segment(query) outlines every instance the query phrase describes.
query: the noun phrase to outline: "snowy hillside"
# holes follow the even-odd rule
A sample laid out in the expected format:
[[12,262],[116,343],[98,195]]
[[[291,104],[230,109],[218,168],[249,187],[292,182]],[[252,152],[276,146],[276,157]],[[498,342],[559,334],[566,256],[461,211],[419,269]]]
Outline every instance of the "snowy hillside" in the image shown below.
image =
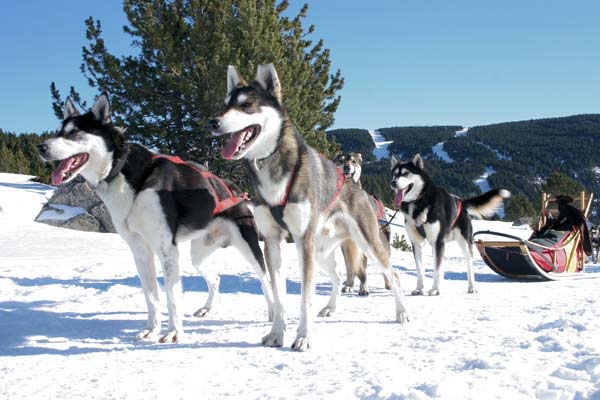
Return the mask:
[[377,160],[384,158],[389,158],[390,156],[389,152],[388,147],[393,141],[386,141],[383,135],[379,131],[375,130],[368,130],[369,133],[375,145],[375,149],[373,149],[373,154]]
[[[184,328],[187,335],[182,343],[171,345],[133,341],[134,334],[145,326],[145,304],[131,254],[118,235],[72,231],[32,222],[52,188],[28,182],[24,176],[0,174],[0,313],[0,399],[114,398],[159,399],[236,397],[245,399],[348,398],[443,399],[600,399],[600,279],[559,282],[511,282],[490,271],[476,255],[477,295],[468,295],[465,269],[456,246],[447,246],[446,278],[439,297],[405,297],[411,320],[403,328],[393,322],[393,296],[383,288],[382,276],[370,271],[371,296],[343,295],[335,316],[316,319],[312,350],[304,354],[290,351],[299,315],[299,283],[296,251],[293,244],[283,244],[284,265],[289,265],[286,348],[262,348],[260,338],[270,330],[258,280],[234,250],[220,250],[206,262],[205,269],[222,273],[220,300],[210,315],[200,320],[191,315],[206,299],[206,285],[189,264],[188,246],[182,246]],[[393,250],[393,264],[400,271],[405,292],[414,289],[416,278],[411,254]],[[475,221],[475,230],[495,229],[527,237],[528,231],[510,227],[508,223]],[[313,312],[325,304],[331,287],[325,275],[319,274]],[[432,260],[428,248],[424,260],[429,277]],[[594,266],[591,273],[600,275],[600,267]],[[394,231],[403,234],[402,228],[394,225]]]

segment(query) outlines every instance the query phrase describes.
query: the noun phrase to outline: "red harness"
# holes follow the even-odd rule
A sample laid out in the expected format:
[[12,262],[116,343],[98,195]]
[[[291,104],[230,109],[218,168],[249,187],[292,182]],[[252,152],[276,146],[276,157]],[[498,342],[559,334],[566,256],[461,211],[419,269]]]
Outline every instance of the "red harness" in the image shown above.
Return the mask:
[[381,220],[384,215],[384,207],[382,202],[377,198],[375,196],[371,194],[371,198],[374,200],[378,207],[378,211],[377,218]]
[[462,211],[463,205],[463,203],[461,199],[457,199],[457,212],[455,217],[451,225],[451,229],[454,228],[455,225]]
[[[235,196],[224,181],[216,175],[208,171],[202,170],[186,162],[177,156],[173,156],[157,154],[153,156],[153,159],[164,158],[173,163],[176,164],[186,165],[190,167],[206,179],[209,184],[209,191],[215,202],[215,207],[212,212],[212,216],[219,214],[232,207],[237,205],[241,202],[248,199],[247,193],[243,193],[242,197]],[[226,199],[220,199],[213,185],[213,181],[216,181],[224,189],[228,196]]]

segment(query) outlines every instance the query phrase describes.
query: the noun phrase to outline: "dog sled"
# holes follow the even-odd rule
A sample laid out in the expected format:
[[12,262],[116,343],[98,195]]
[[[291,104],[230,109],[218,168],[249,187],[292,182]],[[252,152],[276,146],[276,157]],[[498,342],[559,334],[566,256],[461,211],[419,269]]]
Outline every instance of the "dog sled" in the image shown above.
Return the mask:
[[[593,194],[587,195],[583,191],[580,195],[572,198],[573,202],[566,211],[573,210],[585,219],[583,226],[561,216],[558,210],[559,203],[564,196],[553,197],[545,193],[542,194],[542,205],[538,227],[528,240],[504,233],[489,231],[479,231],[474,234],[475,244],[485,263],[495,272],[507,278],[541,280],[558,280],[584,277],[586,253],[585,240],[590,240],[585,225],[593,198]],[[477,240],[476,236],[484,236],[495,240]],[[551,218],[558,215],[555,220]]]

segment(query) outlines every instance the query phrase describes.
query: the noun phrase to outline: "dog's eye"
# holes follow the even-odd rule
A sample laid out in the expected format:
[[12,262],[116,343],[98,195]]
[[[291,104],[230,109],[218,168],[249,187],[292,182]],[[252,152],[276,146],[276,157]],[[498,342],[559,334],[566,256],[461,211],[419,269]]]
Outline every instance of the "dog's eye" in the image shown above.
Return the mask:
[[241,104],[241,106],[242,108],[247,109],[251,107],[252,107],[252,103],[248,101],[247,101]]
[[72,129],[67,135],[69,138],[73,140],[78,139],[81,137],[80,132],[78,129]]

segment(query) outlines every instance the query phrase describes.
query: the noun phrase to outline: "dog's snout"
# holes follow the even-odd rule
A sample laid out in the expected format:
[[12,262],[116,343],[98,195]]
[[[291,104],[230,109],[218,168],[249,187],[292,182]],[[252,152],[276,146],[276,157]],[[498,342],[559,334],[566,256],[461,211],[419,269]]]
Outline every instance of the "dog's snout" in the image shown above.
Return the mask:
[[343,168],[343,172],[346,174],[348,174],[350,171],[350,167],[348,166],[344,166]]
[[41,143],[36,146],[39,153],[42,154],[46,153],[48,149],[48,145],[47,147],[46,143]]
[[208,121],[208,127],[213,131],[215,131],[219,129],[220,127],[220,120],[216,118],[214,118]]

